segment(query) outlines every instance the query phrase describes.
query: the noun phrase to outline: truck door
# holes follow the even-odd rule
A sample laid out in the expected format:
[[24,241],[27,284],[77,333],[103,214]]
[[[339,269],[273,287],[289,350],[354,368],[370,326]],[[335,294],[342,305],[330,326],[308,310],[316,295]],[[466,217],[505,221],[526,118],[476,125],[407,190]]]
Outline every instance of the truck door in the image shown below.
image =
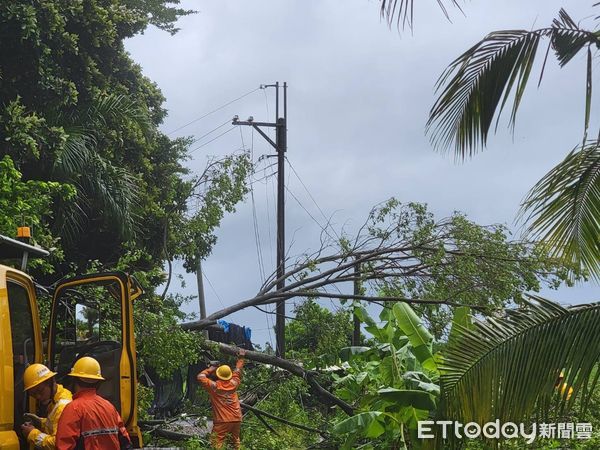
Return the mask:
[[35,402],[26,395],[23,384],[23,375],[26,365],[37,362],[41,362],[42,352],[41,332],[36,303],[35,291],[32,280],[23,273],[5,266],[0,266],[0,363],[2,367],[0,374],[0,448],[15,449],[21,448],[26,449],[27,445],[20,432],[20,426],[23,422],[22,417],[25,412],[34,411]]
[[140,294],[141,290],[133,278],[122,272],[85,275],[63,281],[56,287],[53,297],[51,317],[49,327],[48,360],[50,369],[57,372],[57,381],[70,388],[72,381],[67,375],[76,360],[84,356],[90,356],[98,360],[101,366],[102,375],[106,380],[99,385],[98,393],[112,403],[120,413],[134,443],[141,444],[141,434],[137,425],[137,387],[135,341],[133,326],[133,313],[132,300]]

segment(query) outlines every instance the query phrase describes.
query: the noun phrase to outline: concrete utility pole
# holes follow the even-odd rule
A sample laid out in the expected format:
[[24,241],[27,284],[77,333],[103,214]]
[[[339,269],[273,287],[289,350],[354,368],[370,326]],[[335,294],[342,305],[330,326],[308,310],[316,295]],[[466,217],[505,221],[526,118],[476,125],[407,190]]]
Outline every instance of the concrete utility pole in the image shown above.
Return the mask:
[[[205,298],[201,260],[200,256],[198,256],[198,264],[196,274],[197,278],[198,296],[199,305],[200,319],[205,319],[207,315],[206,312]],[[207,339],[208,337],[208,331],[204,329],[203,333]]]
[[[353,314],[353,328],[352,345],[357,347],[360,343],[360,331],[361,323],[359,317],[355,314]],[[361,284],[358,278],[360,271],[360,263],[356,263],[354,267],[354,276],[356,277],[354,281],[354,295],[357,296],[361,294]]]
[[[277,257],[277,290],[285,288],[285,216],[284,212],[285,204],[285,187],[284,183],[285,153],[287,149],[287,83],[283,82],[283,117],[279,117],[279,81],[274,84],[260,86],[263,88],[274,87],[276,91],[276,105],[275,122],[255,122],[252,116],[246,121],[239,121],[238,116],[234,116],[232,124],[251,126],[277,151],[278,166],[277,187]],[[281,358],[285,358],[285,299],[276,303],[276,324],[275,328],[276,340],[276,355]],[[275,128],[276,133],[275,142],[259,127]]]

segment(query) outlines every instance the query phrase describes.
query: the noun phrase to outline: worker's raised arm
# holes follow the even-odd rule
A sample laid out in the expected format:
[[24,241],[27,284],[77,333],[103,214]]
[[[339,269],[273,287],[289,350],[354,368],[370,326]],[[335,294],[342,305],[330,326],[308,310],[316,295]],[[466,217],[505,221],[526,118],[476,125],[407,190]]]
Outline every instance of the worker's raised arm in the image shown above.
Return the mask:
[[242,369],[244,365],[245,361],[244,356],[246,355],[246,351],[244,349],[240,349],[238,352],[238,360],[237,360],[235,369],[233,372],[233,376],[237,378],[238,380],[238,385],[242,377]]
[[210,388],[212,382],[214,385],[214,381],[213,381],[209,378],[209,374],[210,375],[216,371],[216,366],[212,365],[205,369],[198,374],[196,378],[198,382],[202,387],[206,389]]

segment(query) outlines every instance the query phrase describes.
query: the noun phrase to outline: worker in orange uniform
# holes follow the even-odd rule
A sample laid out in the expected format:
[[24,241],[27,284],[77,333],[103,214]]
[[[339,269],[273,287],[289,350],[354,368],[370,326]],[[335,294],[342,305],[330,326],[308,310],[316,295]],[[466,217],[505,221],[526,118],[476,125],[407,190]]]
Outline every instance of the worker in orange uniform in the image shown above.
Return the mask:
[[66,405],[71,402],[72,398],[71,392],[56,382],[56,373],[48,369],[45,365],[36,363],[28,366],[23,374],[24,388],[31,397],[35,398],[38,404],[45,408],[46,412],[46,418],[41,418],[34,414],[27,413],[23,415],[27,421],[20,427],[23,435],[27,440],[29,444],[34,445],[37,449],[50,450],[55,449],[55,438],[59,419]]
[[[203,388],[208,392],[211,402],[213,414],[213,427],[211,437],[211,442],[214,448],[220,449],[228,436],[231,435],[235,449],[240,449],[240,434],[242,415],[240,404],[237,393],[241,380],[241,370],[244,364],[245,350],[241,349],[238,352],[238,358],[235,369],[232,371],[229,365],[221,365],[217,367],[212,365],[198,374],[197,379]],[[216,375],[217,380],[211,379],[213,375]]]
[[56,437],[56,450],[67,450],[82,449],[89,450],[112,450],[131,449],[132,447],[130,439],[121,417],[113,405],[107,400],[99,396],[96,392],[99,383],[104,380],[98,361],[90,357],[83,357],[76,361],[68,375],[75,378],[75,392],[72,402],[66,406],[58,424],[58,429]]

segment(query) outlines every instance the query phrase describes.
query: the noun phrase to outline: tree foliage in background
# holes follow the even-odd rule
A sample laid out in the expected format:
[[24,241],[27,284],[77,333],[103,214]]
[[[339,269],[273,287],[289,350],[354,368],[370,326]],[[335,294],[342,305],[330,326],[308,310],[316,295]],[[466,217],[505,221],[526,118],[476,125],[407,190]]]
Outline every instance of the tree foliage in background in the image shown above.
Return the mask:
[[292,359],[300,357],[315,367],[324,367],[329,364],[337,363],[339,351],[350,342],[352,334],[352,325],[348,311],[343,309],[333,312],[321,306],[313,300],[309,299],[297,305],[294,310],[295,319],[286,324],[285,332],[287,352]]
[[[512,303],[521,303],[524,292],[537,292],[543,287],[557,288],[563,282],[569,283],[569,271],[574,269],[563,266],[561,262],[551,257],[538,244],[510,239],[510,234],[506,227],[501,225],[482,226],[471,221],[463,214],[455,213],[450,217],[436,221],[425,205],[413,203],[402,205],[394,198],[373,211],[369,232],[374,235],[400,238],[412,244],[413,249],[405,255],[417,270],[413,276],[391,277],[375,284],[381,295],[391,297],[438,300],[439,305],[412,305],[428,324],[430,330],[438,340],[445,333],[452,318],[452,311],[445,303],[468,305],[481,312],[490,312]],[[423,245],[419,250],[416,245]]]
[[[173,33],[177,18],[192,12],[178,8],[178,0],[115,0],[76,2],[61,0],[3,2],[0,8],[0,41],[0,156],[9,156],[25,181],[50,181],[72,186],[75,195],[54,199],[50,207],[55,214],[39,217],[64,255],[64,263],[56,266],[57,275],[87,271],[91,261],[97,261],[104,267],[114,267],[127,251],[140,250],[149,257],[137,261],[150,270],[175,256],[190,260],[207,255],[215,241],[213,231],[226,212],[232,211],[245,192],[245,175],[249,169],[248,158],[232,157],[212,169],[210,176],[188,174],[184,164],[190,139],[171,139],[157,129],[166,115],[163,96],[157,86],[144,76],[125,50],[123,42],[153,25]],[[190,197],[200,185],[207,194],[190,210]]]
[[[188,318],[178,310],[185,299],[179,296],[157,295],[153,290],[164,281],[163,262],[182,257],[190,270],[195,270],[197,258],[207,256],[216,241],[214,232],[226,212],[231,212],[246,193],[246,179],[251,167],[248,155],[239,154],[207,163],[207,169],[201,174],[188,173],[184,165],[191,138],[172,139],[160,132],[159,127],[166,116],[163,97],[157,86],[147,78],[125,50],[124,40],[143,32],[150,24],[174,34],[176,19],[192,12],[178,7],[179,0],[93,0],[87,1],[47,0],[18,0],[0,3],[0,205],[2,212],[0,232],[13,237],[18,225],[31,225],[35,242],[53,250],[48,262],[30,264],[39,282],[49,284],[65,276],[104,270],[122,270],[136,275],[146,293],[135,304],[135,321],[140,362],[152,365],[159,374],[168,376],[173,369],[173,360],[183,364],[197,361],[200,335],[182,331],[177,322]],[[46,321],[49,299],[40,299],[40,308]]]
[[[0,234],[11,236],[21,224],[26,223],[32,227],[40,243],[47,248],[51,248],[57,246],[57,240],[52,234],[47,224],[53,217],[53,213],[51,207],[54,201],[58,200],[67,201],[75,195],[75,191],[71,185],[48,181],[23,181],[21,173],[16,169],[12,159],[6,154],[0,161],[0,212]],[[38,259],[32,259],[30,265],[46,273],[53,271],[53,266],[49,262]],[[53,251],[51,261],[60,261],[63,255],[60,251]]]

